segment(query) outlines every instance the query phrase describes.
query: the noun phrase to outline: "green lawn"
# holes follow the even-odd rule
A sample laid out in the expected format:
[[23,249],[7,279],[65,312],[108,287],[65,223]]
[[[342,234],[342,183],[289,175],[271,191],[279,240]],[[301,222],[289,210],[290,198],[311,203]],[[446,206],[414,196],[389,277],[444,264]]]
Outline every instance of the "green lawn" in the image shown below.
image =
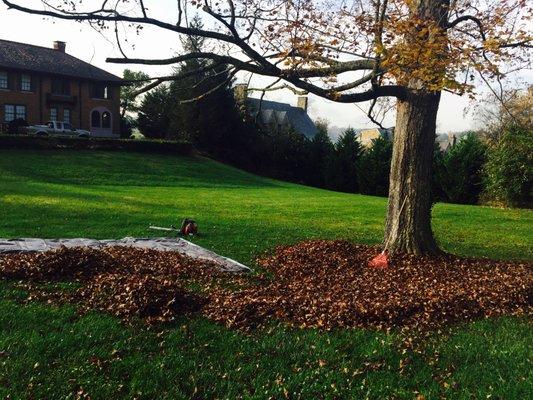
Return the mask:
[[[454,328],[452,334],[435,334],[421,353],[409,351],[403,355],[398,335],[355,330],[324,333],[313,330],[293,330],[279,325],[247,336],[221,327],[200,318],[181,320],[174,325],[148,329],[140,324],[127,328],[110,316],[95,314],[79,317],[71,307],[53,307],[37,303],[19,304],[25,294],[8,282],[0,285],[0,398],[76,398],[78,390],[94,399],[125,398],[284,398],[415,398],[418,393],[429,398],[527,398],[533,389],[531,371],[533,340],[528,320],[513,318],[488,320]],[[325,191],[261,178],[205,159],[113,152],[67,151],[0,151],[0,237],[81,237],[110,238],[157,235],[146,228],[150,223],[167,226],[187,216],[197,219],[202,236],[195,241],[220,253],[253,265],[253,258],[279,244],[291,243],[307,238],[343,238],[364,243],[380,243],[387,199]],[[437,204],[433,212],[434,227],[440,246],[456,254],[533,260],[533,212],[525,210],[502,210],[483,207]]]

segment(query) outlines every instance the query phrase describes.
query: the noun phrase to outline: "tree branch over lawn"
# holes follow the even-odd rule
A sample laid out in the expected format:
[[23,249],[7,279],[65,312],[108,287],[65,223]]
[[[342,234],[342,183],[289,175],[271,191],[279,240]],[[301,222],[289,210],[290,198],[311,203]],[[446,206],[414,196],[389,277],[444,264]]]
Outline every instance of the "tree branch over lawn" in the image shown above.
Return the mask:
[[[289,54],[279,54],[279,57],[285,57],[289,60],[305,60],[298,63],[307,66],[306,58],[310,58],[321,65],[314,65],[301,68],[296,65],[290,68],[281,68],[271,61],[274,57],[264,57],[247,42],[254,36],[248,34],[248,38],[239,36],[236,26],[236,8],[233,1],[228,1],[230,12],[228,17],[222,16],[205,0],[201,9],[228,30],[224,33],[219,31],[193,28],[173,24],[149,17],[145,2],[139,2],[140,15],[128,15],[121,13],[116,9],[106,8],[106,1],[102,2],[101,7],[86,11],[77,11],[76,8],[67,9],[67,2],[56,2],[60,5],[51,7],[49,1],[43,1],[44,9],[33,9],[8,0],[3,0],[8,7],[24,12],[61,19],[79,21],[125,23],[153,26],[180,34],[198,36],[213,39],[238,49],[241,58],[248,56],[247,62],[235,57],[213,53],[194,52],[166,59],[109,58],[107,62],[126,64],[159,65],[174,65],[194,58],[210,60],[231,65],[238,71],[244,71],[260,75],[280,78],[296,87],[332,100],[342,102],[354,102],[365,101],[382,96],[391,96],[398,97],[402,95],[402,89],[394,85],[388,85],[381,89],[373,88],[360,93],[339,94],[339,92],[355,88],[369,81],[371,77],[366,76],[351,83],[329,88],[324,88],[309,80],[313,78],[326,78],[356,71],[369,70],[376,70],[376,61],[369,59],[363,59],[342,61],[332,58],[327,58],[305,48],[292,47]],[[181,10],[199,3],[180,0]],[[251,26],[258,29],[256,16]],[[158,79],[153,82],[163,82],[167,79]],[[155,87],[156,83],[150,83],[149,88]]]
[[[171,6],[161,14],[153,5],[160,4],[155,0],[73,1],[67,0],[42,0],[31,7],[23,0],[0,0],[11,9],[41,16],[90,23],[102,29],[120,24],[141,36],[144,27],[171,34],[204,38],[209,51],[188,50],[178,54],[165,54],[162,58],[129,57],[124,46],[120,46],[121,58],[113,57],[107,61],[122,64],[153,65],[179,65],[193,59],[209,64],[226,65],[231,77],[240,72],[272,78],[276,84],[268,87],[283,87],[288,84],[296,91],[304,91],[337,102],[350,103],[371,102],[369,117],[373,122],[380,123],[372,112],[377,101],[384,97],[395,99],[397,112],[390,180],[389,203],[385,234],[386,250],[390,252],[437,253],[438,247],[432,233],[430,221],[432,200],[429,194],[432,152],[441,91],[474,94],[477,74],[485,81],[495,79],[499,84],[505,76],[505,71],[531,67],[532,25],[533,10],[527,0],[176,0],[174,11]],[[203,24],[201,28],[189,25],[187,15],[200,14]],[[167,81],[167,77],[159,77],[140,90],[150,89]]]
[[[78,4],[67,1],[42,0],[42,8],[24,6],[21,1],[1,0],[11,9],[47,17],[95,23],[124,23],[139,27],[150,26],[181,35],[200,36],[214,41],[222,46],[228,46],[237,54],[232,56],[215,53],[193,52],[165,59],[129,58],[109,58],[108,62],[125,64],[166,65],[177,64],[192,58],[207,59],[234,66],[236,70],[282,79],[300,89],[338,102],[356,102],[376,99],[382,96],[400,97],[404,94],[398,83],[408,77],[412,65],[401,65],[400,55],[407,49],[399,49],[390,34],[410,35],[410,25],[418,22],[408,17],[409,3],[405,1],[369,0],[356,0],[331,4],[331,9],[325,8],[326,2],[303,0],[296,1],[228,0],[221,2],[206,0],[177,0],[178,19],[174,22],[152,17],[149,1],[116,1],[113,8],[108,1],[101,1],[96,8],[82,8],[90,2]],[[487,50],[486,41],[493,50],[519,46],[529,46],[532,38],[521,31],[514,35],[524,39],[520,41],[504,40],[511,32],[496,30],[498,18],[508,18],[522,1],[506,2],[508,7],[498,6],[495,11],[490,9],[490,1],[481,2],[441,1],[443,7],[450,7],[446,14],[457,17],[440,25],[449,30],[468,22],[475,24],[480,34],[480,43],[476,46],[466,46],[466,50],[481,52]],[[204,14],[206,19],[211,21],[210,29],[191,28],[182,17],[184,10]],[[352,73],[369,69],[373,72],[339,85],[328,84],[342,74]],[[441,75],[432,87],[442,89],[444,85],[456,86],[449,77],[445,85]],[[339,93],[358,88],[372,82],[371,88],[359,93]],[[408,59],[409,64],[416,64],[423,60],[415,53],[416,60]],[[379,89],[380,81],[395,82]],[[347,60],[347,54],[358,54],[357,59]],[[469,44],[463,37],[458,39],[461,45]],[[499,34],[497,39],[487,37],[489,33]],[[275,50],[274,55],[264,56],[269,50]],[[396,61],[394,68],[386,68],[392,61]],[[417,41],[413,40],[411,46],[414,53]],[[276,61],[281,59],[285,66],[279,67]],[[483,25],[492,23],[493,27],[485,29]],[[484,11],[481,3],[487,3]],[[358,38],[365,39],[360,45]],[[439,54],[430,54],[434,58]],[[448,45],[454,44],[450,39]],[[321,82],[312,79],[319,78]]]
[[[409,36],[410,24],[418,23],[409,14],[409,3],[405,1],[369,0],[356,0],[333,3],[305,0],[292,1],[278,0],[228,0],[221,2],[206,0],[177,0],[178,15],[176,22],[151,16],[150,1],[115,1],[113,8],[109,1],[101,1],[97,7],[89,8],[88,1],[78,4],[68,1],[42,0],[42,8],[25,6],[21,1],[1,0],[11,9],[47,17],[95,23],[123,23],[138,27],[149,26],[183,35],[200,36],[214,41],[221,46],[228,46],[236,55],[194,52],[164,59],[130,58],[108,58],[111,63],[154,65],[172,65],[194,58],[208,59],[234,66],[236,70],[282,79],[300,89],[338,102],[356,102],[376,99],[382,96],[402,97],[404,93],[400,87],[413,69],[419,69],[420,65],[402,65],[401,53],[405,52],[391,36]],[[503,23],[498,19],[509,18],[524,1],[502,1],[507,4],[491,8],[491,1],[477,2],[441,1],[443,7],[449,7],[447,14],[456,18],[441,25],[450,31],[466,23],[475,23],[481,39],[477,46],[463,46],[470,43],[459,35],[456,41],[449,40],[447,45],[461,44],[466,51],[478,52],[530,45],[532,38],[519,28],[513,32],[496,30]],[[206,20],[211,21],[210,29],[200,29],[188,26],[182,14],[186,11],[204,14]],[[369,69],[372,73],[339,85],[331,84],[341,74],[353,73]],[[441,73],[430,87],[441,89],[447,85],[457,89],[450,76],[444,84]],[[364,87],[370,81],[373,86],[359,93],[339,93]],[[419,64],[422,59],[415,53],[415,60],[408,56],[408,64]],[[417,39],[410,43],[412,52],[416,52]],[[512,34],[522,41],[504,40]],[[388,82],[385,89],[378,89],[381,81]],[[346,59],[349,54],[357,54],[357,59]],[[274,55],[264,56],[270,50],[275,50]],[[457,53],[450,47],[449,54]],[[396,62],[394,68],[390,68],[391,62]],[[278,66],[280,58],[284,65]]]

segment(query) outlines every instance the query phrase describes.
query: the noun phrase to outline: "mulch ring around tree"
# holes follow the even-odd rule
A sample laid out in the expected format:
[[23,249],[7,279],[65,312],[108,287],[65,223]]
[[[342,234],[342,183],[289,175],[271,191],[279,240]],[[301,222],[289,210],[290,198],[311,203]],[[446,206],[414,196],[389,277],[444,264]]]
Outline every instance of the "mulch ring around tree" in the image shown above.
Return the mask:
[[[316,240],[277,248],[273,255],[261,258],[258,262],[265,272],[257,275],[222,273],[214,263],[190,259],[177,253],[118,247],[99,249],[62,249],[45,253],[15,254],[0,256],[0,279],[17,281],[29,291],[29,299],[39,299],[54,303],[75,303],[81,312],[96,310],[107,312],[129,321],[138,317],[149,323],[172,321],[179,315],[199,313],[226,326],[246,330],[257,328],[277,320],[298,327],[318,327],[323,329],[365,327],[382,329],[403,328],[430,329],[450,323],[503,315],[531,315],[533,296],[533,264],[529,262],[511,262],[458,257],[450,255],[435,257],[395,256],[389,269],[372,269],[366,265],[380,250],[374,246],[358,245],[343,241],[326,241]],[[55,289],[41,283],[76,281],[80,285],[73,290]]]

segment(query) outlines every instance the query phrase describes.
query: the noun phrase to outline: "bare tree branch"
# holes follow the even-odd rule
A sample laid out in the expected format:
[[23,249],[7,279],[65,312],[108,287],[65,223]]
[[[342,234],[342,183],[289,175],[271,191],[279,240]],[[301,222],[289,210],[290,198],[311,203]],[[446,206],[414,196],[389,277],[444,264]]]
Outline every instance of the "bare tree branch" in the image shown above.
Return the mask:
[[[519,13],[510,6],[496,6],[494,13],[471,4],[461,8],[459,2],[442,0],[442,6],[446,8],[435,21],[439,29],[433,31],[416,20],[418,14],[402,2],[382,0],[332,2],[326,7],[319,2],[274,0],[176,0],[178,17],[176,22],[168,22],[155,16],[147,7],[148,0],[129,2],[125,0],[101,1],[95,9],[78,8],[89,1],[70,2],[57,0],[60,5],[54,6],[52,0],[41,0],[43,8],[29,6],[21,0],[1,0],[8,8],[31,14],[71,21],[86,22],[101,27],[108,23],[115,24],[115,34],[121,58],[112,57],[106,61],[121,64],[164,65],[178,64],[193,59],[201,59],[230,66],[236,72],[243,71],[283,80],[285,85],[295,90],[308,92],[336,102],[362,102],[384,97],[402,98],[412,88],[408,82],[418,82],[416,88],[430,91],[451,90],[460,91],[469,84],[455,81],[443,72],[448,66],[438,65],[440,58],[451,64],[458,62],[442,53],[434,55],[435,69],[419,57],[435,51],[441,44],[429,43],[441,34],[448,46],[456,46],[453,58],[463,57],[463,66],[453,65],[451,71],[465,71],[471,67],[468,51],[473,52],[492,71],[497,71],[496,62],[500,62],[500,58],[489,59],[488,55],[499,49],[531,48],[531,34],[512,35]],[[128,26],[139,27],[147,26],[182,35],[202,37],[220,46],[207,52],[195,51],[165,59],[128,58],[121,44],[118,30],[121,23]],[[188,10],[204,13],[210,21],[207,28],[190,26],[186,18]],[[509,29],[498,31],[492,26],[485,28],[491,24],[507,23]],[[343,74],[344,83],[331,87],[331,82]],[[348,75],[358,71],[371,71],[363,76]],[[405,47],[396,47],[396,33]],[[448,40],[448,35],[460,35],[457,41]],[[459,48],[470,39],[465,51]],[[148,84],[153,87],[159,78]],[[469,31],[472,23],[477,29]],[[502,37],[494,36],[503,31]],[[450,14],[455,19],[448,21]]]

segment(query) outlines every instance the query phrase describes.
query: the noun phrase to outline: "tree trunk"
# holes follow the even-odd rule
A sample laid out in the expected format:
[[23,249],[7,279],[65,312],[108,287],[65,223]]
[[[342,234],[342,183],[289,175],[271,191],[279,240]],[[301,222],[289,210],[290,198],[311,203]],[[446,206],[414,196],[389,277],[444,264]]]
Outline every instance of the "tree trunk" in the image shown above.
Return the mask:
[[394,135],[392,160],[391,164],[388,209],[385,233],[385,250],[390,254],[401,252],[413,254],[437,254],[439,250],[433,235],[431,227],[431,213],[432,201],[431,190],[432,162],[436,130],[436,119],[440,98],[440,93],[429,93],[410,89],[404,99],[398,101],[396,123]]

